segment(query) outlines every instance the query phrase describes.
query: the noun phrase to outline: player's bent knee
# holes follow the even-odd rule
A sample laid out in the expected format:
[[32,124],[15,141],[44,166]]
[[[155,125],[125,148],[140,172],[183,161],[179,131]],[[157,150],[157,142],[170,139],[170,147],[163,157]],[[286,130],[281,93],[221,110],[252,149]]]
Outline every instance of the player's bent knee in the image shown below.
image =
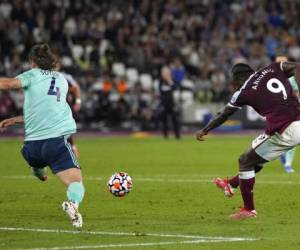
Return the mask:
[[246,171],[250,171],[255,170],[256,173],[260,171],[261,170],[264,163],[269,162],[263,158],[254,151],[256,150],[251,149],[246,152],[242,154],[239,158],[239,169],[241,172]]
[[82,177],[81,170],[77,168],[69,168],[69,169],[59,172],[56,174],[59,179],[67,186],[74,182],[82,182]]
[[249,165],[248,153],[246,153],[242,154],[239,158],[239,171],[241,171],[241,172],[254,170],[254,166],[250,164]]

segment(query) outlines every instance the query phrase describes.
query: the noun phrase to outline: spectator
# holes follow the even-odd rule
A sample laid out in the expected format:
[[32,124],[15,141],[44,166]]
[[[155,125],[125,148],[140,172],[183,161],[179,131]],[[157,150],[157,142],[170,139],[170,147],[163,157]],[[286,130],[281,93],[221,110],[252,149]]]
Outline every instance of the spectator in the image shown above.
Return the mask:
[[184,66],[183,66],[181,61],[179,57],[175,58],[171,67],[171,70],[172,78],[176,86],[176,87],[180,87],[183,79],[184,79],[185,75],[185,71]]
[[[160,70],[165,61],[173,58],[172,75],[175,84],[179,86],[184,78],[193,79],[196,87],[194,91],[197,99],[206,102],[212,101],[223,102],[228,91],[229,73],[232,64],[239,61],[246,62],[256,69],[268,64],[278,53],[287,54],[294,60],[300,60],[300,1],[273,1],[261,0],[244,1],[230,0],[224,1],[218,0],[202,1],[146,0],[142,1],[130,0],[125,1],[93,0],[85,1],[81,0],[75,1],[49,0],[45,1],[23,0],[3,0],[0,4],[0,70],[3,75],[15,75],[28,68],[26,55],[34,43],[48,42],[57,49],[68,66],[74,77],[83,78],[83,95],[101,97],[99,103],[91,106],[95,111],[88,111],[90,119],[93,114],[99,114],[103,103],[106,108],[106,114],[96,119],[107,119],[111,103],[108,98],[112,92],[117,91],[112,79],[110,84],[106,84],[103,75],[111,73],[113,62],[122,62],[127,67],[133,67],[141,73],[150,73],[153,79],[160,78]],[[126,91],[121,90],[124,100],[132,99],[134,85],[128,82]],[[139,101],[139,110],[151,110],[143,113],[151,114],[152,102]],[[103,91],[94,91],[92,87],[93,83],[103,81]],[[153,93],[149,92],[150,97],[155,100]]]
[[173,92],[176,88],[176,84],[174,83],[172,79],[171,72],[168,66],[164,66],[161,70],[161,75],[159,85],[160,98],[161,116],[162,128],[163,134],[165,139],[168,139],[169,135],[169,119],[172,123],[173,130],[176,138],[176,139],[180,139],[181,135],[180,134],[180,127],[178,113],[176,107],[176,105],[174,101]]

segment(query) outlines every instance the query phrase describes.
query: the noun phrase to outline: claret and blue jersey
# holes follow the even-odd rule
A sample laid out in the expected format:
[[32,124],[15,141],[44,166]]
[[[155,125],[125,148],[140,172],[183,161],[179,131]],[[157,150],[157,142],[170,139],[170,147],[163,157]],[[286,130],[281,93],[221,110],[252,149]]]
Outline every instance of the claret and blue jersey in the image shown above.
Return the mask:
[[272,135],[277,132],[281,133],[294,121],[300,120],[300,105],[298,100],[291,85],[294,79],[288,79],[287,75],[283,71],[279,63],[272,63],[266,67],[252,74],[240,89],[240,90],[235,93],[229,103],[229,106],[240,108],[245,105],[248,105],[254,108],[258,113],[266,118],[267,123],[266,134]]

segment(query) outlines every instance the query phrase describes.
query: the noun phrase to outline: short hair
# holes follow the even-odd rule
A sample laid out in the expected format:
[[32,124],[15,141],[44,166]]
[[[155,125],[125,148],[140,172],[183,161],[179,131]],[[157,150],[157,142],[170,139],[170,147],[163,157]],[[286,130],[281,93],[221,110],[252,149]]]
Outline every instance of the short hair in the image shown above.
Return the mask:
[[29,60],[35,63],[40,69],[47,70],[51,70],[55,69],[58,63],[58,59],[51,50],[48,44],[44,43],[45,44],[38,44],[33,46],[29,54]]
[[248,64],[242,63],[238,63],[233,66],[231,71],[233,79],[236,80],[243,78],[244,76],[248,76],[248,75],[253,73],[255,72]]

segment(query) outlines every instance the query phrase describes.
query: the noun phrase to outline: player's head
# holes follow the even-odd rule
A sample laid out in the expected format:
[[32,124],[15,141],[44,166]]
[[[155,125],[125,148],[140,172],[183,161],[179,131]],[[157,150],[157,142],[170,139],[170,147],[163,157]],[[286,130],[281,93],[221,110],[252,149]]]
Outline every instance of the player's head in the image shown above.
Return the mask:
[[48,44],[38,44],[34,46],[33,46],[29,54],[29,59],[32,66],[33,67],[37,67],[44,70],[55,70],[57,67],[58,62],[57,58],[51,50]]
[[234,65],[231,72],[232,73],[233,83],[236,88],[239,88],[248,77],[255,72],[248,64],[242,63],[238,63]]

